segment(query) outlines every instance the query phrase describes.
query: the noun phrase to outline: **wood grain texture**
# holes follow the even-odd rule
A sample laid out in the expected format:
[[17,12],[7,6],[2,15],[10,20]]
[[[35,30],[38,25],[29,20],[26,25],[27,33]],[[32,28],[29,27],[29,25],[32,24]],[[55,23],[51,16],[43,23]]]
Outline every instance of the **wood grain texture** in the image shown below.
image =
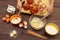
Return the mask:
[[[33,30],[29,24],[29,22],[28,23],[28,29],[26,30],[18,28],[18,26],[15,26],[9,23],[7,23],[0,21],[0,40],[44,40],[33,36],[31,36],[27,34],[26,33],[27,30],[30,29],[45,36],[48,37],[48,40],[60,40],[60,31],[58,35],[51,37],[46,34],[44,30],[44,27],[42,30],[38,31]],[[60,0],[55,0],[54,7],[54,11],[47,19],[47,23],[51,22],[56,23],[59,27],[60,29]],[[0,0],[0,18],[2,18],[5,14],[9,13],[6,11],[7,5],[8,7],[8,4],[12,5],[16,7],[16,0]],[[18,34],[17,38],[10,38],[9,33],[13,30],[17,30]],[[23,20],[24,20],[28,21],[29,18],[30,16],[31,15],[21,14],[23,18]]]

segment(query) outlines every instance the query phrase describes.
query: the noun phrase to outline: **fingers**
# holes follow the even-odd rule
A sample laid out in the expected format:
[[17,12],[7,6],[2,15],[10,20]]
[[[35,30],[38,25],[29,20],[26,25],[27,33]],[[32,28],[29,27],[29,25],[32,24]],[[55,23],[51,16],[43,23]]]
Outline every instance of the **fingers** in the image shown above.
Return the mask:
[[51,8],[50,13],[53,13],[53,9],[52,10]]
[[49,13],[53,13],[53,8],[49,8],[48,11]]
[[19,0],[17,3],[17,9],[20,10],[21,10],[22,4]]
[[20,10],[20,7],[17,6],[17,9]]

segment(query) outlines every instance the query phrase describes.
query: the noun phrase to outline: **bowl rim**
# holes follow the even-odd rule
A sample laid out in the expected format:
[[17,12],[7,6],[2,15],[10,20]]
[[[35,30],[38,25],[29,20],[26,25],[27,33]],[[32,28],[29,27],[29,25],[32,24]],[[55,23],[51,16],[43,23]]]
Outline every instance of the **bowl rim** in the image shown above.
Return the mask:
[[[45,32],[49,35],[53,36],[59,33],[59,28],[57,24],[53,23],[50,23],[46,24],[45,28]],[[51,25],[55,27],[56,28],[58,32],[55,34],[51,34],[46,31],[46,27],[47,25]]]
[[20,18],[21,20],[19,23],[16,24],[18,24],[22,21],[22,16],[18,14],[15,14],[11,16],[10,19],[10,23],[17,25],[14,23],[12,23],[12,18],[16,17],[14,18]]

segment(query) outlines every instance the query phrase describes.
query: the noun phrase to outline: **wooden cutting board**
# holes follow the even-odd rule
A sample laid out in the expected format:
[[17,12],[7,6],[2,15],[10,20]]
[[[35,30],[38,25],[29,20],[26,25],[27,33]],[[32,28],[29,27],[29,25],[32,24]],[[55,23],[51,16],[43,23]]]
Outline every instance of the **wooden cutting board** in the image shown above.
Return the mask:
[[[40,4],[38,5],[43,4],[45,4],[46,5],[46,9],[49,7],[49,0],[41,0]],[[44,13],[37,13],[33,15],[36,15],[43,16],[47,15],[48,11],[47,10],[44,10]],[[30,10],[24,10],[24,8],[22,8],[21,12],[27,14],[31,14]],[[21,2],[25,1],[26,0],[22,0]]]

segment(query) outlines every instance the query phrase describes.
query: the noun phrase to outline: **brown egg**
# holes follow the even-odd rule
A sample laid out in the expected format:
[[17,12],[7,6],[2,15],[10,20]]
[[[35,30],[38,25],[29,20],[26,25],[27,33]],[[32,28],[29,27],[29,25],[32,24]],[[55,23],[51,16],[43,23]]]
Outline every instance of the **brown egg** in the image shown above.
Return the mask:
[[30,6],[28,3],[24,3],[23,6],[24,9],[27,10],[31,7]]
[[6,21],[6,17],[4,17],[3,16],[2,21]]
[[35,0],[27,0],[27,3],[32,4],[34,1]]
[[23,24],[26,25],[28,24],[27,21],[23,21]]
[[5,17],[9,18],[10,17],[7,13],[5,16]]
[[7,24],[10,20],[8,17],[6,20]]
[[30,6],[30,12],[33,13],[37,13],[38,11],[38,6],[37,5],[34,5]]

